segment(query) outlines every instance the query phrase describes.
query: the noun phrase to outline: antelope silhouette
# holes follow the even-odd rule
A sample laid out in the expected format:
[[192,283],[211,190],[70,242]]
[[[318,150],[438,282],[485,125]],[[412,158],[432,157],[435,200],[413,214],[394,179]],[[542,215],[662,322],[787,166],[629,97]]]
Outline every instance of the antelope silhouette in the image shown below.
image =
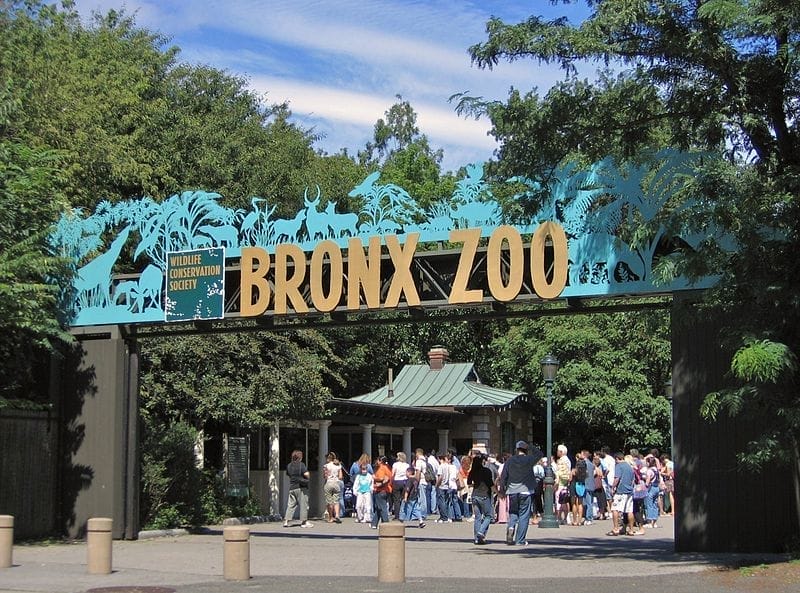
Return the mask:
[[278,219],[274,221],[273,226],[274,235],[273,236],[273,243],[280,243],[282,237],[286,237],[286,242],[296,241],[301,226],[306,214],[306,210],[300,210],[293,219]]
[[329,202],[325,211],[328,217],[327,222],[332,232],[333,237],[338,238],[342,236],[346,233],[350,236],[355,236],[357,232],[358,215],[354,213],[348,213],[338,214],[335,212],[336,202]]
[[325,239],[329,236],[328,227],[328,215],[323,211],[321,212],[317,210],[320,200],[321,194],[319,186],[317,186],[317,195],[315,200],[311,201],[307,199],[308,188],[306,188],[304,195],[304,203],[306,207],[305,214],[306,212],[305,224],[308,234],[308,240],[315,241],[318,234],[321,239]]
[[[221,225],[219,226],[208,225],[198,226],[198,231],[210,236],[219,247],[227,244],[227,247],[237,247],[239,243],[238,238],[238,230],[232,225]],[[203,237],[197,237],[201,239]],[[196,247],[196,242],[194,244]]]

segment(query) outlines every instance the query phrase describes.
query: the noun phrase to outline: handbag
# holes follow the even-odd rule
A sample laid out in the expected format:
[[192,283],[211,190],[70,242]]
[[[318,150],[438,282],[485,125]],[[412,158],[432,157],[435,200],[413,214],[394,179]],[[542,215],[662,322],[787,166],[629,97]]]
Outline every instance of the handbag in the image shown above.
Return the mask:
[[633,499],[636,500],[640,500],[645,498],[647,494],[647,488],[644,482],[639,482],[634,486]]
[[576,488],[575,488],[577,496],[582,498],[585,494],[585,484],[581,482],[580,482],[576,484]]

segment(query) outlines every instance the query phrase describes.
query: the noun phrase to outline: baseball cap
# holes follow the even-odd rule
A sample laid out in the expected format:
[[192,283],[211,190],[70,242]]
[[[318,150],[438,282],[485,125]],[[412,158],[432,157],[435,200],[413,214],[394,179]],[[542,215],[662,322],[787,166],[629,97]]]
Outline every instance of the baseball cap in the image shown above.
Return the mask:
[[515,449],[520,449],[527,450],[528,446],[527,442],[521,440],[516,443]]

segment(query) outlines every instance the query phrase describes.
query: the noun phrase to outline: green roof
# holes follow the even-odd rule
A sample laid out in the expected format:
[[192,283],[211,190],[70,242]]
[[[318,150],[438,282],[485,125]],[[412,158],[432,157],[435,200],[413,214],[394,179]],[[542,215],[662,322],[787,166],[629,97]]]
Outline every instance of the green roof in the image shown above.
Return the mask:
[[490,387],[480,383],[473,363],[447,363],[439,370],[431,370],[428,364],[404,366],[393,382],[393,395],[389,398],[387,385],[370,393],[352,398],[352,400],[385,405],[416,407],[440,407],[469,408],[482,407],[505,408],[515,403],[525,393]]

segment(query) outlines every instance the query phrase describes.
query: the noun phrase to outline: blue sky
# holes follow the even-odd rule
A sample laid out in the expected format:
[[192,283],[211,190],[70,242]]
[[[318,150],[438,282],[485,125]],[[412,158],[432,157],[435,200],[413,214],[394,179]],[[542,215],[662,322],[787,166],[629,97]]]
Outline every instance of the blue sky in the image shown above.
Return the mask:
[[316,1],[250,0],[77,0],[77,7],[82,15],[121,8],[136,15],[137,24],[169,36],[173,44],[181,48],[180,61],[206,64],[247,78],[252,90],[265,95],[268,103],[288,101],[297,121],[325,135],[316,146],[331,153],[345,147],[353,154],[370,141],[374,124],[395,101],[397,93],[410,102],[418,114],[418,125],[434,147],[445,149],[444,170],[453,170],[464,164],[488,159],[497,145],[488,134],[489,122],[458,117],[447,97],[462,90],[491,99],[505,99],[510,87],[545,90],[564,75],[554,66],[545,66],[529,60],[501,64],[492,71],[472,67],[467,51],[468,46],[485,40],[485,23],[492,14],[515,24],[531,15],[566,16],[575,22],[587,14],[585,6],[552,6],[548,0],[508,1],[413,1],[391,0]]

